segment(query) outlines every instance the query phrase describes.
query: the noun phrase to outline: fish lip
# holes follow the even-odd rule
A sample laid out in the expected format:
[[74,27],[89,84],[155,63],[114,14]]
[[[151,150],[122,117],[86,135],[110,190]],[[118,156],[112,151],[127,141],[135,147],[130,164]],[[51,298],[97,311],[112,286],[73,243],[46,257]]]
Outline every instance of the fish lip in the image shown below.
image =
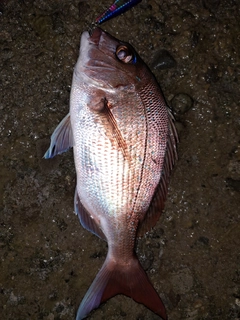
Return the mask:
[[91,32],[91,34],[89,36],[89,43],[96,45],[98,45],[102,34],[102,29],[97,27]]
[[83,49],[84,47],[85,49],[89,41],[90,36],[88,31],[84,31],[81,36],[80,49],[80,53]]

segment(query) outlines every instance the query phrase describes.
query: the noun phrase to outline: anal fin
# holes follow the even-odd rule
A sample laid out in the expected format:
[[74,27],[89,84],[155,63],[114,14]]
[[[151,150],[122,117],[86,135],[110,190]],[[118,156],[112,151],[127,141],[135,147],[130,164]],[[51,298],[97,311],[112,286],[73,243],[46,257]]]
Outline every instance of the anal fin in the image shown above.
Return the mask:
[[81,224],[84,228],[93,233],[99,237],[105,240],[106,240],[106,238],[104,234],[99,225],[98,221],[92,216],[87,211],[82,204],[77,191],[77,186],[75,190],[74,203],[74,207],[75,211],[79,218]]

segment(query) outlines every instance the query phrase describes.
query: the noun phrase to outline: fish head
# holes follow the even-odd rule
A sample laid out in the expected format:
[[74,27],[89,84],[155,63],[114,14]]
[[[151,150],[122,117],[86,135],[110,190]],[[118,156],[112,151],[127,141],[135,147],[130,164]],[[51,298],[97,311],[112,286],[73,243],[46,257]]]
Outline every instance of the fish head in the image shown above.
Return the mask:
[[89,84],[95,85],[99,88],[107,90],[111,90],[131,88],[134,90],[133,86],[142,81],[141,69],[146,67],[133,47],[128,43],[120,41],[100,28],[97,28],[90,34],[86,31],[82,33],[79,58],[75,68],[75,71],[79,76],[84,74]]

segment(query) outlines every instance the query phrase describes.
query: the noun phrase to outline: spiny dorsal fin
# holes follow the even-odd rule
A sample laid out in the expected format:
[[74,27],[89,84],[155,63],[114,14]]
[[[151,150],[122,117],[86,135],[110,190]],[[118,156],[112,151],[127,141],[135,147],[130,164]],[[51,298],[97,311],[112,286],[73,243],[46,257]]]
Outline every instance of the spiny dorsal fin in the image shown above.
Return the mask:
[[168,139],[164,163],[160,181],[154,195],[148,210],[142,222],[139,224],[137,236],[142,236],[148,231],[155,226],[163,210],[167,195],[169,181],[170,179],[170,174],[174,164],[177,159],[177,153],[176,146],[178,142],[178,138],[174,123],[174,119],[169,109],[169,128]]

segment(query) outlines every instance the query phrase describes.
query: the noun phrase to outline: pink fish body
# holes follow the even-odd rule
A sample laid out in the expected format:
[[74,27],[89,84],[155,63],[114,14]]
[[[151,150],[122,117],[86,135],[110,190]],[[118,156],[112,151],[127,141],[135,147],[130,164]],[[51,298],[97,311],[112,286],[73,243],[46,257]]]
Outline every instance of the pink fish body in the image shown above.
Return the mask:
[[52,135],[50,147],[44,157],[49,158],[73,146],[77,180],[75,196],[75,209],[84,227],[108,242],[108,254],[103,265],[82,301],[77,314],[76,320],[83,319],[103,302],[118,294],[124,294],[143,304],[164,319],[167,319],[165,308],[158,294],[153,287],[141,266],[134,251],[135,238],[149,230],[155,225],[162,211],[166,197],[170,173],[177,156],[176,150],[177,138],[172,116],[166,104],[159,87],[154,77],[132,47],[128,44],[120,41],[96,27],[91,36],[87,31],[82,34],[79,58],[74,70],[70,102],[70,112],[62,121]]

